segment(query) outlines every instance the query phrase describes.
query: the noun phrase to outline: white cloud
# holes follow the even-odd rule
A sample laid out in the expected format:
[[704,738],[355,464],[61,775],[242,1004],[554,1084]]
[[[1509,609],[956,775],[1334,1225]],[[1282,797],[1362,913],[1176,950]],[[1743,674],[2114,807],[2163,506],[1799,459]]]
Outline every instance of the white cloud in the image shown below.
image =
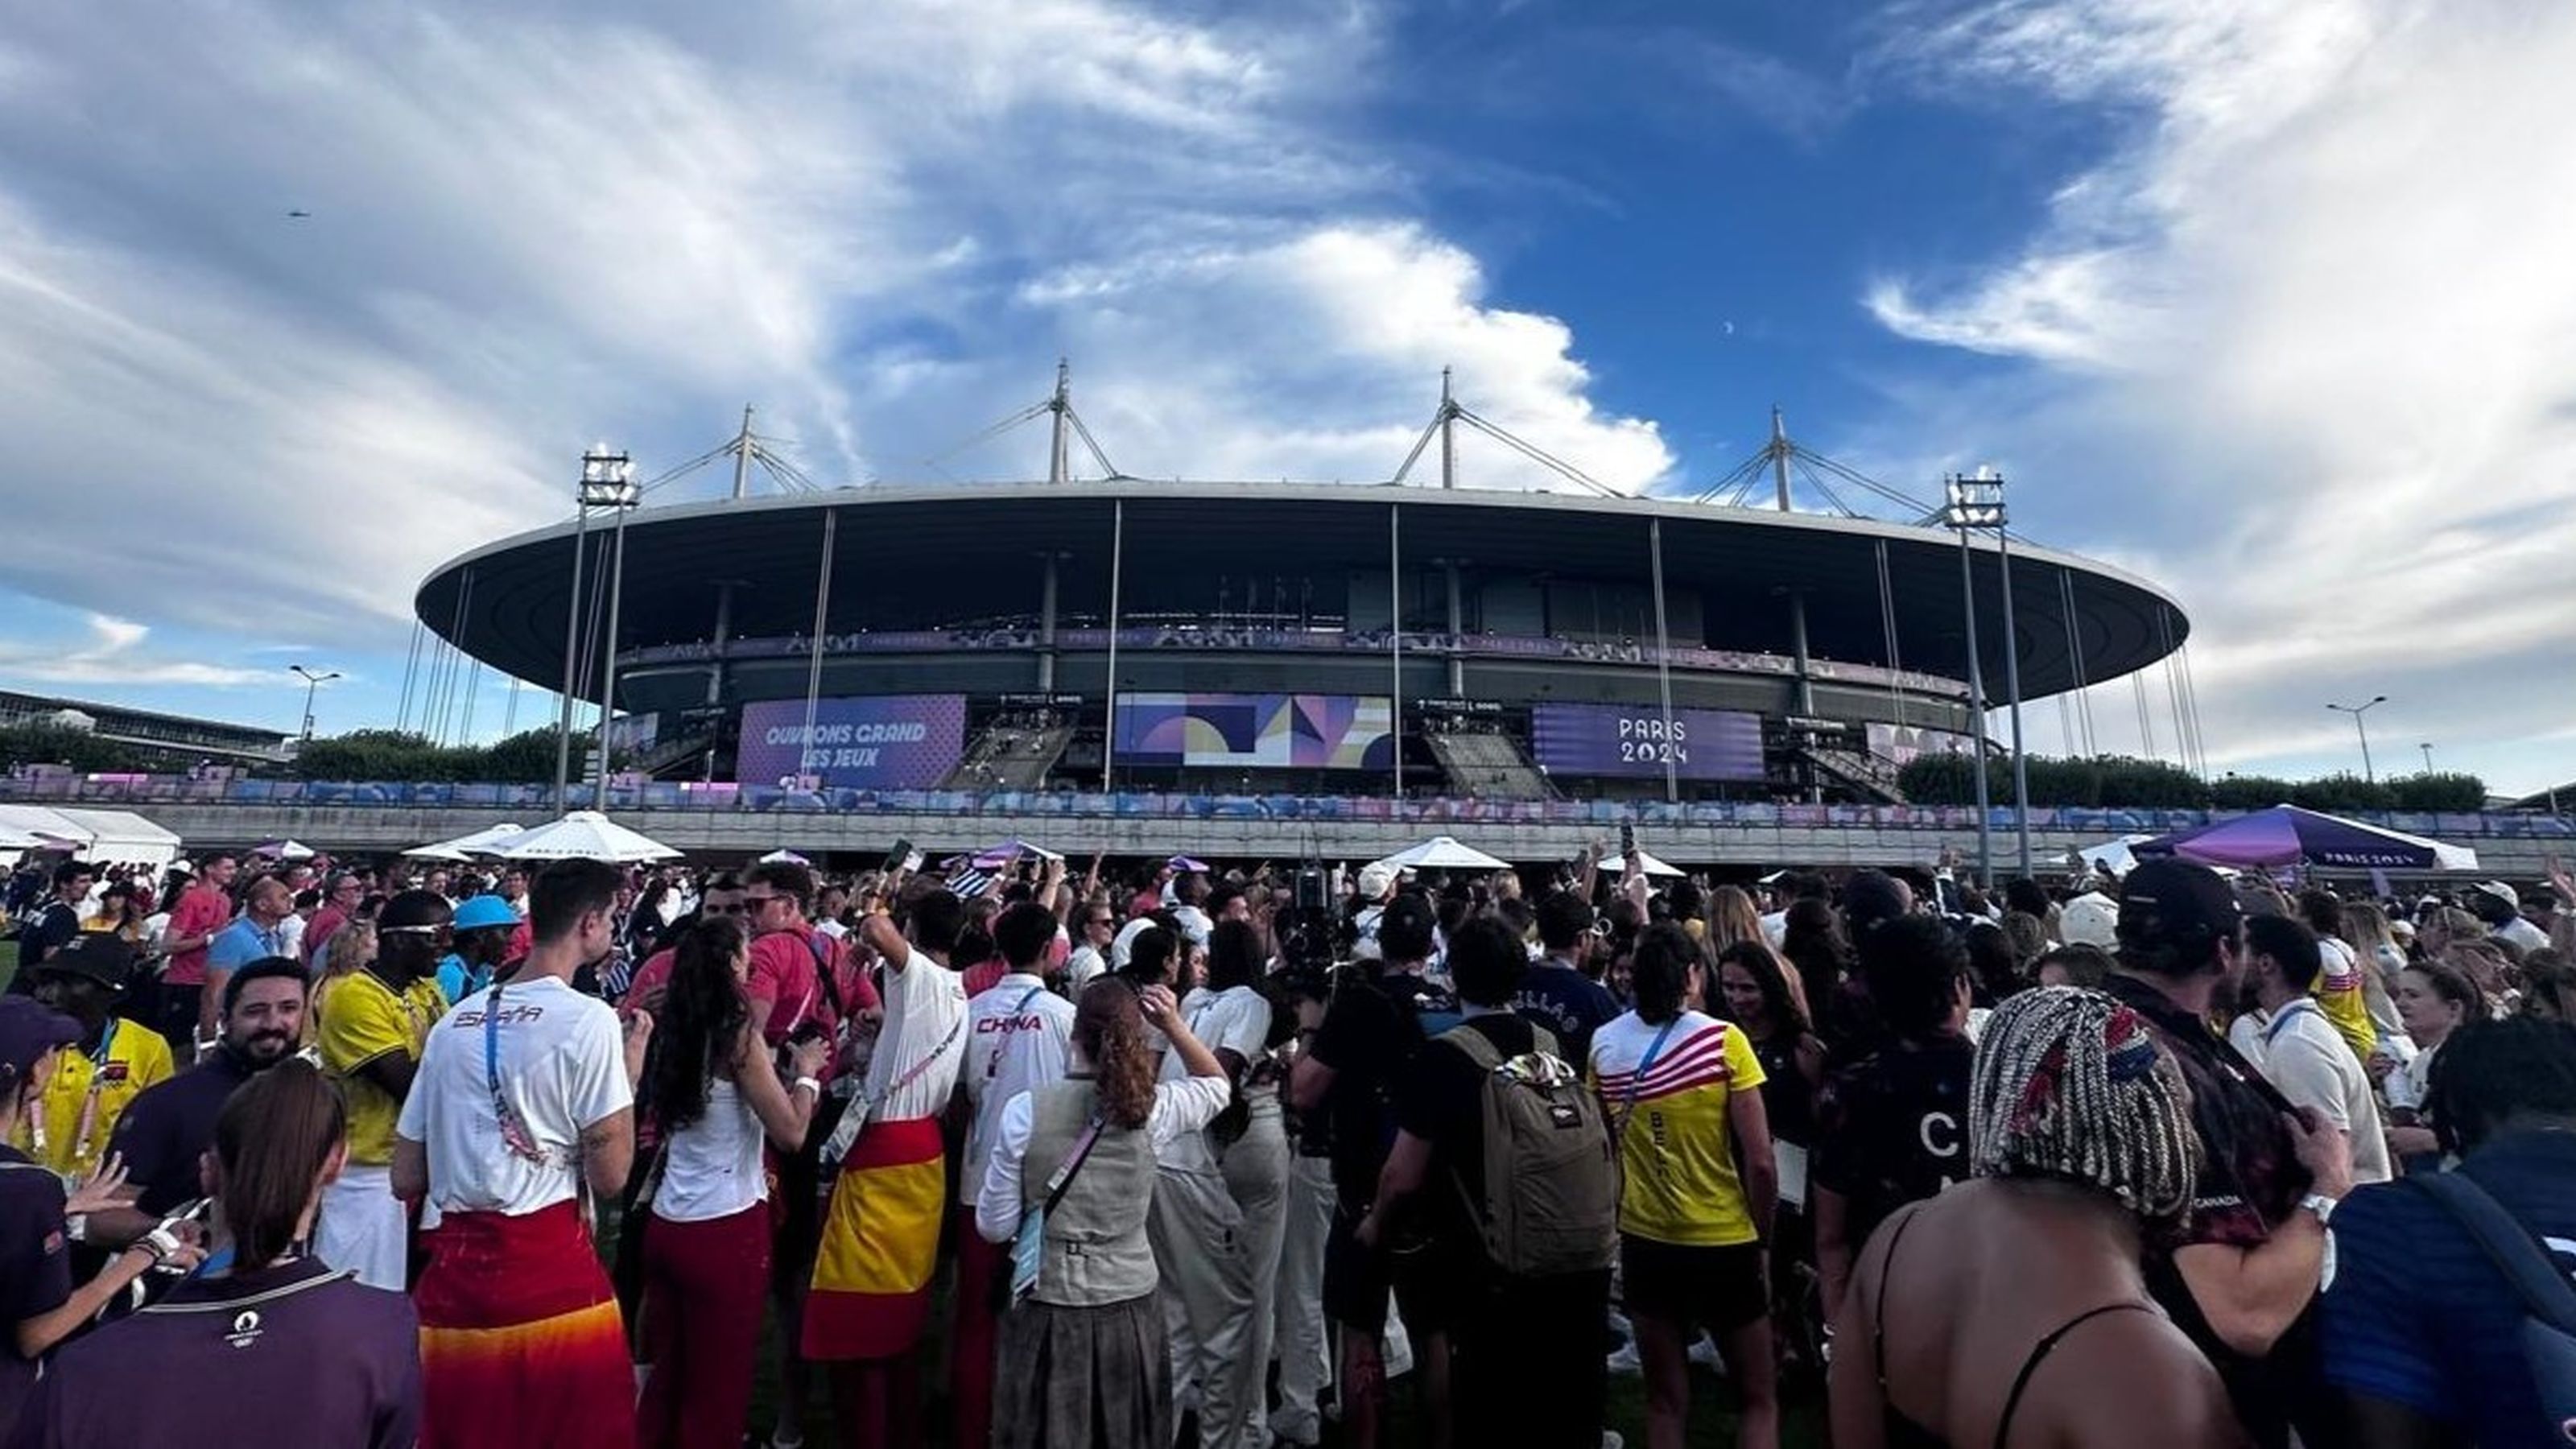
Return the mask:
[[1988,395],[2023,454],[2017,475],[2054,484],[2037,504],[2066,542],[2130,535],[2147,572],[2180,591],[2200,629],[2194,658],[2213,756],[2225,760],[2315,759],[2350,737],[2320,704],[2386,692],[2407,736],[2433,739],[2441,759],[2525,777],[2554,768],[2530,742],[2576,710],[2576,611],[2565,584],[2576,564],[2576,280],[2576,150],[2535,142],[2576,128],[2576,9],[2481,3],[2436,6],[2416,0],[2007,0],[1940,15],[1891,47],[1897,63],[1954,88],[1962,74],[2134,117],[2107,157],[2060,192],[2049,225],[2020,250],[1950,285],[1886,277],[1864,298],[1884,324],[1913,338],[2037,361],[2036,390]]
[[83,620],[90,638],[58,649],[15,643],[0,645],[0,676],[29,683],[92,686],[188,685],[195,686],[275,685],[277,674],[274,669],[248,669],[178,658],[145,649],[151,630],[133,621],[92,613]]
[[[1375,10],[1322,0],[1232,18],[1116,0],[898,0],[857,8],[791,0],[712,17],[693,7],[235,6],[182,28],[115,1],[30,13],[0,60],[0,396],[13,536],[42,542],[0,551],[0,586],[58,604],[251,637],[319,637],[398,658],[413,583],[446,555],[561,514],[573,456],[595,436],[625,442],[650,471],[708,447],[749,399],[819,482],[926,475],[917,461],[1041,392],[1055,355],[1072,353],[1095,432],[1137,471],[1383,476],[1431,408],[1439,365],[1455,362],[1472,405],[1627,486],[1669,465],[1652,425],[1599,413],[1565,324],[1496,300],[1477,260],[1403,215],[1405,182],[1348,133],[1348,110],[1383,83]],[[1035,448],[972,461],[1028,473]]]

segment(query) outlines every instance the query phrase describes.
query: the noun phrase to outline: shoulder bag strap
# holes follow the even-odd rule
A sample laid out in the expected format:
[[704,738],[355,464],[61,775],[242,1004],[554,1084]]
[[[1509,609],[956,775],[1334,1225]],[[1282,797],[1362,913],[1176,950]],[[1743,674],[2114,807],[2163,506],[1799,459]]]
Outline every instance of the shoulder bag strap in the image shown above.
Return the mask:
[[810,931],[803,939],[815,963],[822,993],[833,1011],[836,1022],[847,1018],[847,1014],[838,991],[836,964],[831,958],[831,953],[822,943],[824,936],[820,931]]
[[2521,1298],[2528,1313],[2564,1333],[2576,1334],[2576,1288],[2525,1226],[2471,1178],[2456,1170],[2442,1173],[2409,1175],[2404,1182],[2430,1196],[2466,1229]]
[[1624,1095],[1620,1113],[1612,1133],[1614,1138],[1622,1136],[1639,1098],[1643,1082],[1681,1018],[1679,1012],[1658,1031],[1641,1058],[1631,1077]]

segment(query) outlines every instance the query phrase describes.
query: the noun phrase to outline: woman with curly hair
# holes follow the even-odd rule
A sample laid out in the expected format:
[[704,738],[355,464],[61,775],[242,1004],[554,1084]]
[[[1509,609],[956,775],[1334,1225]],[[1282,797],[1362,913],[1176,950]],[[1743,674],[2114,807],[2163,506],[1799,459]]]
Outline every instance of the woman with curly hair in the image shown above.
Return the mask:
[[[1108,978],[1090,984],[1077,1004],[1067,1080],[1018,1095],[1005,1108],[976,1208],[976,1228],[989,1242],[1013,1243],[1027,1218],[1036,1249],[1034,1277],[1014,1271],[1013,1301],[1003,1321],[996,1376],[994,1445],[1006,1449],[1083,1445],[1167,1445],[1173,1438],[1172,1383],[1155,1259],[1147,1234],[1159,1144],[1206,1127],[1228,1103],[1233,1088],[1222,1064],[1191,1031],[1168,988]],[[1148,1024],[1161,1031],[1189,1075],[1158,1084]]]
[[645,1291],[640,1338],[647,1371],[638,1410],[638,1439],[643,1446],[728,1449],[739,1443],[752,1394],[772,1239],[763,1149],[765,1140],[790,1153],[801,1147],[822,1089],[817,1078],[829,1048],[820,1037],[791,1046],[783,1074],[752,1016],[747,992],[749,933],[735,916],[709,916],[679,936],[642,1093],[659,1129],[661,1146],[646,1183],[650,1217],[642,1224]]
[[2150,1234],[2181,1222],[2191,1205],[2199,1148],[2183,1077],[2142,1016],[2102,992],[2049,986],[2010,997],[1990,1017],[1978,1049],[1968,1109],[1972,1181],[1899,1211],[1866,1244],[1841,1311],[1830,1380],[1833,1442],[1844,1449],[1936,1444],[2235,1445],[2246,1442],[2215,1369],[2149,1297],[2140,1264]]

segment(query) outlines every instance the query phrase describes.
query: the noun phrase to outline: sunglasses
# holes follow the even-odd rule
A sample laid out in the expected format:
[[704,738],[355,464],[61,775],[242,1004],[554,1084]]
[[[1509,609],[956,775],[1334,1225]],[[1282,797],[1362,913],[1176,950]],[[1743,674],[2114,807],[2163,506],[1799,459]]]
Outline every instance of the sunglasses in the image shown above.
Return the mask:
[[376,929],[379,935],[421,935],[436,938],[452,938],[455,929],[450,925],[409,925],[405,926],[380,926]]

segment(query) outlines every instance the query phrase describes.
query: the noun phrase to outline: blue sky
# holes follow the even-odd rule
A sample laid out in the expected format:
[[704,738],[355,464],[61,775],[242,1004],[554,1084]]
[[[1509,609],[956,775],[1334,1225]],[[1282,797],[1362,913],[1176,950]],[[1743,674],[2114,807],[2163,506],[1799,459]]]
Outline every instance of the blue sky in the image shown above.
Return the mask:
[[[614,438],[651,474],[716,442],[747,400],[819,481],[934,478],[920,460],[1040,394],[1056,355],[1072,357],[1082,410],[1121,467],[1149,475],[1374,478],[1394,468],[1453,364],[1468,404],[1624,489],[1693,492],[1755,447],[1776,400],[1802,440],[1920,496],[1949,468],[1997,462],[2031,537],[2113,559],[2172,587],[2197,620],[2192,661],[2214,764],[2304,772],[2352,765],[2349,724],[2322,704],[2378,695],[2382,764],[2416,753],[2525,789],[2576,776],[2576,410],[2576,151],[2528,143],[2576,127],[2576,10],[2478,0],[1911,0],[1907,3],[1143,3],[1139,0],[911,0],[753,5],[237,4],[187,29],[115,0],[24,16],[0,44],[0,471],[13,521],[0,567],[0,684],[292,726],[302,700],[288,663],[344,670],[317,710],[325,731],[391,721],[404,674],[410,586],[444,556],[557,516],[583,444]],[[1028,434],[947,461],[964,475],[1025,475],[1044,466]],[[2125,683],[2095,702],[2106,747],[2138,746]],[[1490,448],[1467,454],[1470,482],[1530,484]],[[506,691],[486,675],[473,732],[499,728]],[[2059,749],[2055,707],[2039,707],[2034,748]]]

